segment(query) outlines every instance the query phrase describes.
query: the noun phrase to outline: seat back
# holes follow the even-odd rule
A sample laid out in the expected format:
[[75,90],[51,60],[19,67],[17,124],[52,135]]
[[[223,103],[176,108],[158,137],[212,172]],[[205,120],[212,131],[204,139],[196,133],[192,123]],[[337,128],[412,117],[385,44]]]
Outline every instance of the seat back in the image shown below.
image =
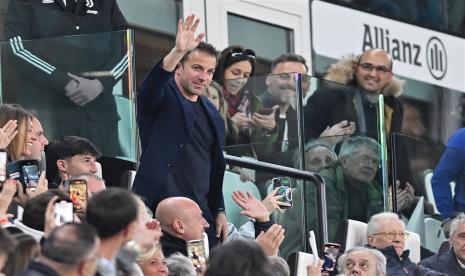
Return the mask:
[[[437,208],[434,196],[434,194],[432,189],[432,185],[431,181],[433,176],[433,171],[429,170],[429,171],[425,173],[425,180],[424,182],[426,194],[428,201],[433,205],[434,211],[436,214],[440,214],[440,213]],[[452,199],[455,195],[455,182],[451,182],[450,184]]]
[[421,246],[420,235],[416,233],[408,231],[405,231],[409,233],[409,235],[406,240],[405,244],[405,248],[406,250],[410,250],[410,254],[409,257],[411,261],[415,263],[419,263],[421,259]]
[[424,247],[425,247],[435,253],[439,252],[441,245],[446,239],[445,234],[441,226],[442,222],[436,219],[432,218],[425,218],[424,222],[425,224],[425,240]]
[[229,171],[225,171],[223,183],[223,194],[226,212],[227,217],[228,221],[234,224],[238,228],[246,222],[248,218],[240,214],[242,208],[237,205],[232,199],[232,191],[248,191],[252,193],[257,199],[261,200],[260,192],[255,184],[251,182],[241,182],[239,174]]
[[121,176],[121,180],[120,187],[125,188],[126,188],[131,191],[132,187],[136,173],[136,171],[132,170],[127,170],[123,172]]

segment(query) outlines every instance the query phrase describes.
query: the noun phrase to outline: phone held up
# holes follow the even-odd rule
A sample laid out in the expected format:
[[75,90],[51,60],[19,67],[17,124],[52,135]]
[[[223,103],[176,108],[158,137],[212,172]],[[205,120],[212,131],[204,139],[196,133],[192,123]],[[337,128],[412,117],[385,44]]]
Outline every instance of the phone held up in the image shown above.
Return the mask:
[[74,204],[73,205],[73,211],[76,213],[83,213],[83,211],[82,207],[79,203],[87,204],[88,197],[87,190],[87,181],[83,179],[72,179],[66,181],[69,183],[65,183],[65,187],[69,185],[69,195]]
[[7,154],[5,150],[0,150],[0,183],[2,183],[6,181],[7,177]]
[[187,254],[188,256],[191,260],[197,272],[201,272],[207,265],[207,255],[204,240],[189,240],[191,241],[187,241]]
[[39,168],[37,160],[20,160],[6,164],[6,168],[7,174],[9,178],[16,179],[20,181],[24,189],[29,189],[34,190],[37,188],[39,179]]
[[323,265],[321,269],[322,272],[332,272],[334,271],[336,262],[340,247],[340,245],[336,243],[325,243],[324,246],[324,261]]
[[72,222],[73,220],[73,202],[61,201],[60,202],[56,202],[54,205],[54,211],[55,225],[58,226],[62,225],[68,222]]
[[291,185],[291,181],[289,177],[277,177],[272,179],[273,187],[273,189],[279,188],[276,195],[282,195],[284,196],[278,200],[285,203],[287,203],[291,206],[279,206],[284,209],[291,208],[293,205],[293,201]]

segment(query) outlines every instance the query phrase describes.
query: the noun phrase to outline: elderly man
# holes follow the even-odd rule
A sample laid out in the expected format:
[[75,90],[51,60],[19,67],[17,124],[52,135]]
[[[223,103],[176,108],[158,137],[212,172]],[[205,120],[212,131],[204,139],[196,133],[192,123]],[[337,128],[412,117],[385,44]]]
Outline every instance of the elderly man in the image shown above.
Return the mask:
[[386,258],[380,251],[363,247],[356,247],[349,250],[339,257],[338,262],[338,270],[344,274],[342,275],[351,275],[382,276],[386,275]]
[[167,257],[176,252],[182,253],[183,255],[187,255],[186,241],[193,240],[202,240],[204,230],[209,227],[209,223],[205,219],[200,208],[196,202],[188,198],[182,197],[171,197],[161,201],[156,208],[155,217],[160,223],[163,234],[162,238],[160,240],[164,253]]
[[366,222],[374,214],[383,211],[383,203],[381,186],[374,180],[379,167],[380,149],[379,143],[369,137],[353,137],[344,142],[341,147],[338,158],[338,162],[320,172],[326,183],[327,206],[328,218],[328,229],[329,237],[333,238],[338,227],[341,222],[347,219],[352,219]]
[[439,255],[432,256],[428,258],[423,260],[420,264],[433,270],[451,275],[465,275],[465,215],[461,214],[452,221],[450,228],[450,241],[451,249],[446,253]]
[[409,250],[405,250],[405,242],[408,234],[405,230],[405,226],[402,220],[399,219],[397,214],[385,212],[374,215],[368,223],[367,230],[367,235],[368,245],[381,251],[387,257],[387,275],[394,275],[398,276],[407,275],[445,275],[447,274],[438,273],[423,266],[412,262],[409,257]]

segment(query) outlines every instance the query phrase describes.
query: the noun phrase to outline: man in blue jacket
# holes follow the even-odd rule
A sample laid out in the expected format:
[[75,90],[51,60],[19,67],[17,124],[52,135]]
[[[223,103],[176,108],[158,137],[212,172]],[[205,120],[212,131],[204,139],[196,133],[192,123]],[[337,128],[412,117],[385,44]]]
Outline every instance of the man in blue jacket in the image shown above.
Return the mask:
[[421,261],[422,265],[436,271],[444,273],[448,275],[465,275],[465,215],[461,214],[452,221],[450,228],[450,243],[451,247],[450,250],[442,254],[435,255]]
[[214,47],[201,41],[206,34],[194,35],[200,21],[192,15],[179,22],[175,46],[165,58],[154,66],[143,82],[137,97],[138,103],[137,115],[142,151],[140,163],[133,187],[134,192],[143,197],[147,206],[154,210],[160,201],[168,197],[181,196],[190,198],[198,204],[204,217],[211,226],[206,231],[210,240],[210,246],[216,245],[219,237],[225,241],[227,234],[227,223],[224,211],[224,202],[222,192],[222,184],[225,167],[225,163],[221,148],[224,137],[224,123],[216,109],[207,98],[200,96],[212,80],[217,60],[217,53]]

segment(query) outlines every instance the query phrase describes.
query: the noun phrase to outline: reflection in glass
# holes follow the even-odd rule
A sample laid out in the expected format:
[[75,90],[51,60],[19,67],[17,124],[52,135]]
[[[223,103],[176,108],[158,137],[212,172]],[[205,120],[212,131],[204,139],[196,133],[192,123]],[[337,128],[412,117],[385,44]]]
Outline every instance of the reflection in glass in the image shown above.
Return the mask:
[[[29,109],[35,110],[38,114],[48,137],[53,139],[67,135],[75,135],[84,137],[90,140],[101,150],[104,155],[135,160],[135,136],[134,109],[132,99],[133,79],[132,75],[133,56],[129,49],[132,44],[132,31],[121,31],[73,36],[60,37],[26,41],[18,41],[16,46],[6,43],[2,45],[2,102],[18,103]],[[87,100],[80,97],[78,92],[85,89],[92,91],[92,83],[97,83],[101,90],[101,94],[96,90]],[[40,69],[46,67],[45,61],[53,62],[54,72],[49,74]],[[17,48],[23,49],[18,53]]]

